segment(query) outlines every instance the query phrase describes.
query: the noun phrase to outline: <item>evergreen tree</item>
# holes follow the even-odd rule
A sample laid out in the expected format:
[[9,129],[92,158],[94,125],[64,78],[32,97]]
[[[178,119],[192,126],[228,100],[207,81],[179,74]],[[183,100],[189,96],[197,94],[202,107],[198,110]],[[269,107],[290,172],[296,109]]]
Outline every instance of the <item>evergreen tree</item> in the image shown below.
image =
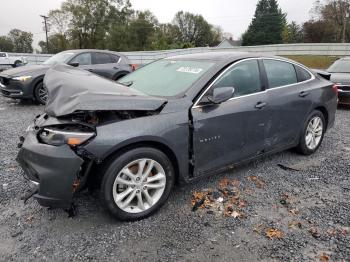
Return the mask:
[[286,15],[287,14],[283,13],[276,0],[260,0],[257,5],[254,17],[247,31],[243,34],[242,39],[243,40],[242,45],[255,45],[274,44],[278,44],[283,42],[282,35],[286,25]]

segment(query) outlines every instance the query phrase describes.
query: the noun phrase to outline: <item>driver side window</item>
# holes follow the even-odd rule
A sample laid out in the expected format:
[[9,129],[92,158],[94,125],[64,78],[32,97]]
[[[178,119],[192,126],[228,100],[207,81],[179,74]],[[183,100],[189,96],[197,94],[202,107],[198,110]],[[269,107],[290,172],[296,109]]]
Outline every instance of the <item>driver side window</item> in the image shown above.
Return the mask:
[[228,87],[234,87],[235,91],[233,97],[237,97],[250,94],[256,93],[261,91],[261,84],[260,73],[258,63],[258,61],[254,59],[255,60],[249,60],[241,62],[231,68],[223,75],[218,79],[214,83],[209,92],[209,95],[212,94],[215,88]]

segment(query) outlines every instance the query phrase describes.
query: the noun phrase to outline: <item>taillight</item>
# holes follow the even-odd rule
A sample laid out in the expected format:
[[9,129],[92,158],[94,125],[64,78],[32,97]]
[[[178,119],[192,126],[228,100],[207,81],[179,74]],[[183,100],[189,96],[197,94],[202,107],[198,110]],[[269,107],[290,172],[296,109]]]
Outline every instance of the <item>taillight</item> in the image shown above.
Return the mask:
[[338,87],[335,83],[332,87],[332,89],[337,96],[338,94]]
[[133,72],[134,71],[135,71],[137,67],[137,65],[135,64],[130,64],[130,66]]

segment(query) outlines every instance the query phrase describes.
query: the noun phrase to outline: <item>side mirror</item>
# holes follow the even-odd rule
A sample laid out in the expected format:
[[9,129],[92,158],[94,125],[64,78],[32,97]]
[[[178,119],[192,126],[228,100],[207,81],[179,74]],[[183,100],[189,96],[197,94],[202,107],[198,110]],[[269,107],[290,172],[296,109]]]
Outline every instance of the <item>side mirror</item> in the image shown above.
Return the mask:
[[232,98],[234,93],[234,88],[232,87],[222,87],[218,88],[215,88],[213,91],[213,95],[208,97],[208,100],[213,103],[215,104],[219,104],[228,100]]
[[74,67],[78,67],[79,66],[79,62],[71,62],[67,64]]

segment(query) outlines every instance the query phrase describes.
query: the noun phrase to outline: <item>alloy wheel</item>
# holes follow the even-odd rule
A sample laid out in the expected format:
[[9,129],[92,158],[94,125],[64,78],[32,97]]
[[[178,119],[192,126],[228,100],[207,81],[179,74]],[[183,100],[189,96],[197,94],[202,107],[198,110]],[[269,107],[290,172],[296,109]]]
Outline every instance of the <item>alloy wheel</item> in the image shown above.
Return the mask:
[[314,116],[310,121],[307,127],[305,138],[306,145],[308,149],[312,150],[316,149],[319,145],[321,141],[323,133],[323,124],[322,119],[318,116]]
[[163,195],[166,185],[166,177],[164,169],[157,161],[147,158],[143,158],[131,162],[124,167],[118,174],[113,185],[113,199],[117,206],[122,210],[129,213],[139,213],[147,210],[156,204]]
[[48,97],[48,93],[46,88],[42,85],[38,90],[38,96],[41,102],[45,104],[47,101]]

